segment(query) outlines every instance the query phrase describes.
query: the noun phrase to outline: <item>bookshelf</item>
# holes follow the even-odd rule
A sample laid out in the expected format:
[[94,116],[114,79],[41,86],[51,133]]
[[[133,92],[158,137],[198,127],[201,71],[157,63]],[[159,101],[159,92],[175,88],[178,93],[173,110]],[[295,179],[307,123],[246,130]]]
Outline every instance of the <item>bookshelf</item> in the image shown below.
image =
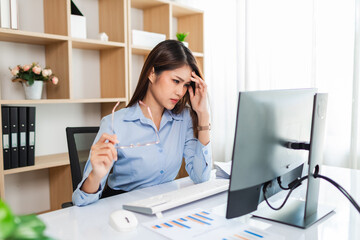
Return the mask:
[[[147,55],[150,53],[151,49],[132,45],[131,32],[133,29],[164,34],[166,35],[166,39],[176,39],[176,32],[187,32],[191,33],[187,36],[186,40],[189,44],[189,48],[193,53],[200,66],[202,73],[203,71],[204,59],[204,42],[203,23],[204,15],[203,11],[182,5],[178,3],[162,0],[155,0],[151,1],[143,0],[128,0],[128,32],[129,54],[129,93],[132,93],[136,86],[138,76],[132,74],[134,65],[140,66],[144,61]],[[132,9],[135,9],[142,14],[141,19],[143,20],[141,24],[135,24],[131,22],[132,16]],[[139,62],[138,59],[142,59]]]
[[[136,76],[132,76],[133,67],[141,68],[145,58],[152,49],[131,45],[131,8],[142,10],[143,15],[142,30],[166,34],[166,39],[175,39],[176,31],[191,32],[187,39],[189,46],[203,70],[203,12],[166,0],[97,0],[98,26],[97,32],[106,32],[109,38],[108,42],[90,38],[86,39],[72,38],[70,32],[70,0],[42,0],[44,25],[44,32],[35,32],[21,29],[17,30],[7,29],[0,29],[0,41],[4,42],[28,44],[44,48],[46,65],[50,67],[60,80],[57,86],[46,84],[46,99],[37,100],[9,99],[3,96],[0,100],[0,105],[17,106],[26,106],[31,105],[44,106],[73,105],[99,105],[101,117],[110,113],[115,102],[121,101],[122,108],[127,104],[131,96],[132,83],[136,85]],[[3,152],[1,148],[0,155],[0,197],[6,201],[6,194],[5,187],[7,183],[5,176],[20,174],[46,169],[49,173],[50,210],[55,210],[60,208],[63,202],[71,201],[72,188],[68,152],[35,156],[35,165],[7,170],[3,170]],[[77,59],[73,57],[78,50],[86,52],[95,53],[99,56],[98,67],[100,73],[98,95],[82,97],[77,93],[80,91],[78,81],[74,75],[74,64]],[[133,63],[131,58],[136,55],[141,57],[142,62]],[[2,146],[2,139],[0,138],[0,146]],[[86,16],[88,20],[92,16]]]

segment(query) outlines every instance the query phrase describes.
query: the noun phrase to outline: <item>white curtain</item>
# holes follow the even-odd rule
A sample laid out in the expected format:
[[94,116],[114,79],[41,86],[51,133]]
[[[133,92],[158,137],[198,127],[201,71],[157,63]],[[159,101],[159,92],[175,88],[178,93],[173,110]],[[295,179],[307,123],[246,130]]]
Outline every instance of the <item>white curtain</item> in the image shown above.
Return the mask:
[[321,92],[329,92],[326,140],[325,147],[324,164],[346,167],[359,168],[360,164],[358,115],[359,109],[359,57],[360,46],[355,47],[355,30],[357,25],[357,42],[360,41],[360,26],[359,13],[357,19],[355,9],[359,12],[359,4],[355,5],[355,0],[235,0],[213,1],[199,0],[195,1],[185,0],[178,1],[205,10],[205,76],[209,87],[212,115],[212,138],[213,154],[215,161],[227,161],[231,159],[235,124],[238,91],[316,87]]
[[246,1],[228,0],[217,1],[215,0],[199,0],[195,1],[187,0],[178,0],[176,1],[185,4],[204,10],[204,71],[205,79],[208,85],[208,89],[210,104],[212,130],[211,131],[211,138],[214,161],[230,161],[231,159],[234,136],[238,92],[243,82],[237,81],[244,76],[244,71],[239,70],[245,64],[243,60],[245,56],[242,51],[244,48],[244,40],[240,23],[244,24],[245,9],[238,7]]
[[246,2],[246,58],[245,69],[246,73],[245,90],[316,87],[322,92],[328,92],[329,96],[324,164],[348,167],[356,167],[358,137],[357,130],[358,94],[356,81],[353,75],[355,19],[355,0],[252,0]]

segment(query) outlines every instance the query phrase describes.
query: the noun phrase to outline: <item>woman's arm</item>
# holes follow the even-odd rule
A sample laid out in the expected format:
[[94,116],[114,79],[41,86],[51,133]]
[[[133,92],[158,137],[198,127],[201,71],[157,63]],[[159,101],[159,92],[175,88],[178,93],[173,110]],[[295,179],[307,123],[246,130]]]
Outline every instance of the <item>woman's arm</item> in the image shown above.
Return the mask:
[[[72,199],[74,205],[81,206],[87,205],[96,201],[100,198],[102,191],[105,186],[107,177],[112,166],[114,162],[112,159],[114,159],[113,153],[113,142],[116,142],[116,137],[112,135],[106,134],[106,132],[110,132],[109,123],[106,118],[103,118],[101,122],[99,131],[94,141],[93,145],[91,149],[89,158],[85,166],[82,181],[78,184],[77,189],[73,192]],[[111,159],[111,163],[109,166],[109,159]],[[117,158],[117,154],[115,149],[116,158]]]
[[212,164],[211,143],[209,141],[207,145],[203,145],[199,140],[194,137],[192,120],[189,113],[187,112],[185,120],[187,123],[187,128],[186,132],[183,157],[185,158],[185,163],[186,163],[185,167],[190,177],[194,183],[200,183],[209,180]]
[[80,189],[85,192],[91,194],[97,192],[99,188],[101,180],[106,176],[113,164],[113,160],[117,160],[117,152],[114,145],[117,142],[116,135],[110,135],[106,133],[103,133],[98,141],[91,148],[90,161],[93,169],[92,170]]
[[198,139],[203,145],[207,145],[210,141],[210,136],[209,132],[210,128],[209,121],[209,114],[207,106],[207,86],[204,80],[203,80],[193,72],[192,71],[191,80],[191,81],[195,82],[195,94],[191,86],[190,85],[188,89],[193,110],[197,113],[198,119]]

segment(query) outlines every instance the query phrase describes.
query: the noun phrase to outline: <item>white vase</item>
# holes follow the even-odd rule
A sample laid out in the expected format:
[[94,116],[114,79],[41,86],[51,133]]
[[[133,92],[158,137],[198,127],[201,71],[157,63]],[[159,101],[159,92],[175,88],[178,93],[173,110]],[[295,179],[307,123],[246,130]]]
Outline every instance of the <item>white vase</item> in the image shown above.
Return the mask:
[[185,45],[188,49],[189,46],[189,43],[184,41],[182,42],[184,46]]
[[30,100],[34,100],[41,99],[43,87],[43,81],[34,81],[34,84],[30,86],[26,81],[26,83],[22,82],[23,87],[25,92],[25,98]]

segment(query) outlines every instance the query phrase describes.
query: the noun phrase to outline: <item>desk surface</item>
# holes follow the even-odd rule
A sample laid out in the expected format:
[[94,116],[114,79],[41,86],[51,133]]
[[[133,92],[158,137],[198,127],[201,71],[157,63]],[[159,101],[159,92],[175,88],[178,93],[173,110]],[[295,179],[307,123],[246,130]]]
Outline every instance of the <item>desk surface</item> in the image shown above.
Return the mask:
[[[165,239],[164,237],[144,227],[141,223],[156,220],[155,216],[140,214],[136,214],[139,224],[136,230],[126,233],[121,233],[112,229],[108,223],[110,214],[114,211],[122,208],[122,204],[149,197],[155,195],[178,189],[193,184],[189,178],[184,178],[168,183],[123,194],[100,200],[95,203],[85,207],[72,207],[40,215],[38,216],[47,224],[46,234],[57,239]],[[259,225],[267,225],[266,232],[280,234],[286,239],[298,240],[347,239],[360,239],[360,215],[350,203],[335,187],[323,180],[321,180],[319,202],[318,203],[335,206],[335,211],[309,228],[305,230],[269,221],[253,218],[249,215],[229,220],[227,220],[229,225],[239,226],[240,224]],[[360,200],[360,171],[356,170],[324,166],[322,170],[322,174],[331,178],[336,181],[346,189],[358,203]],[[163,213],[164,217],[178,214],[198,208],[204,209],[225,217],[227,196],[226,192],[167,211]],[[292,194],[296,198],[303,198],[305,187],[298,189]],[[282,198],[283,194],[279,194],[274,198]]]

